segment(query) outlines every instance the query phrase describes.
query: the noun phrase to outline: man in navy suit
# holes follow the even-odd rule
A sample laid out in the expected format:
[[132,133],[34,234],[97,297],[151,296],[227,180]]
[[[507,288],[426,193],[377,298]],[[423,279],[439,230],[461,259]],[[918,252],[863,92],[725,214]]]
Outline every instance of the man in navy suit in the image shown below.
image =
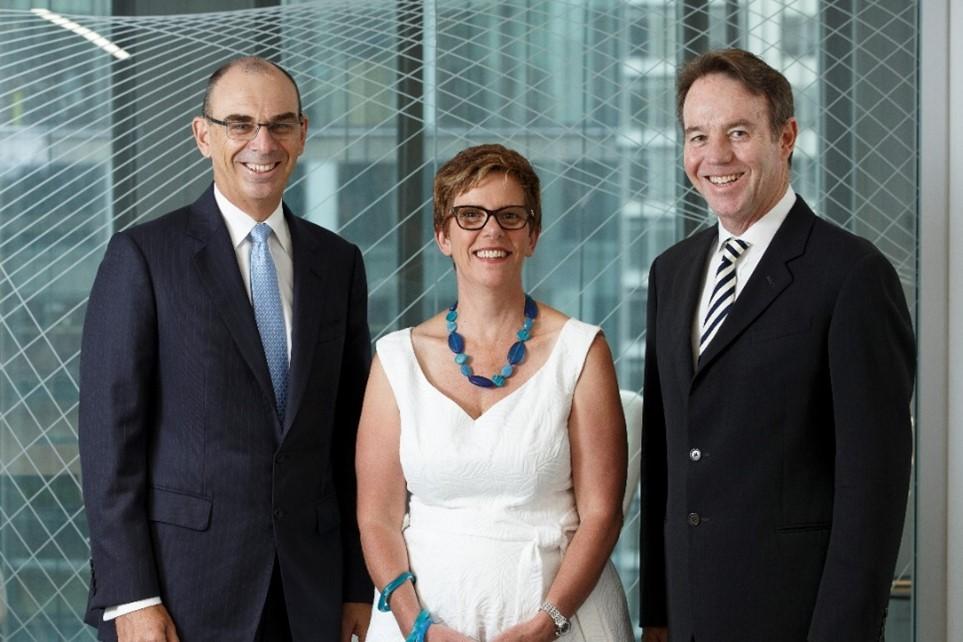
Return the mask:
[[902,287],[892,266],[871,243],[817,217],[790,186],[790,161],[798,131],[790,86],[784,77],[748,51],[724,50],[701,55],[679,72],[677,104],[683,131],[685,173],[718,218],[718,224],[673,246],[655,260],[649,274],[643,441],[641,615],[646,641],[701,642],[864,642],[881,639],[906,506],[912,444],[910,407],[915,367],[914,337]]
[[84,494],[91,540],[91,581],[87,620],[104,640],[350,640],[352,632],[364,637],[373,589],[363,564],[355,517],[354,440],[370,358],[365,275],[360,250],[333,233],[294,216],[282,201],[282,192],[304,147],[307,127],[295,81],[277,65],[259,58],[241,58],[223,65],[209,79],[202,114],[192,121],[197,147],[212,163],[214,184],[193,204],[112,237],[90,295],[82,343],[79,428]]

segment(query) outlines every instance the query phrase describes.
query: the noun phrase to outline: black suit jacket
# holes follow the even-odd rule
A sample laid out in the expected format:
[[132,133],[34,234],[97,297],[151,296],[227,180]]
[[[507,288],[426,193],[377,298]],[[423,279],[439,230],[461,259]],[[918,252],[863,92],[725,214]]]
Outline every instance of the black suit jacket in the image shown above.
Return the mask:
[[879,639],[904,521],[912,447],[910,406],[915,366],[915,349],[911,323],[898,277],[889,262],[869,243],[817,217],[799,197],[697,366],[692,365],[691,328],[702,289],[705,262],[718,234],[715,227],[676,244],[652,263],[649,280],[643,440],[641,613],[643,625],[668,625],[672,641],[740,642],[867,641]]
[[284,210],[292,241],[294,288],[289,395],[284,426],[278,424],[270,378],[253,313],[224,222],[210,188],[192,205],[114,235],[100,266],[88,304],[81,354],[79,431],[84,494],[91,541],[91,586],[87,621],[112,638],[114,624],[101,622],[104,607],[160,595],[184,641],[253,640],[276,558],[279,562],[292,631],[297,640],[338,639],[342,601],[370,601],[373,588],[364,568],[355,516],[354,442],[370,357],[365,273],[359,250],[343,239]]

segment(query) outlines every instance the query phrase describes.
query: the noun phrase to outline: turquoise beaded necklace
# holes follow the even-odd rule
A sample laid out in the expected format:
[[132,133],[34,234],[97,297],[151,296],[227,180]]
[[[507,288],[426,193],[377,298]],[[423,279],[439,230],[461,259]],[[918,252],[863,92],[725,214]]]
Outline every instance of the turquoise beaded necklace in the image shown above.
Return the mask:
[[534,320],[538,313],[538,309],[534,300],[526,293],[524,307],[524,321],[522,327],[516,334],[517,341],[510,348],[507,355],[507,362],[500,372],[489,377],[474,374],[473,370],[469,364],[470,357],[464,352],[465,344],[464,338],[457,332],[457,300],[450,306],[446,318],[448,333],[448,346],[455,355],[454,360],[459,367],[462,374],[467,377],[469,382],[480,387],[488,388],[504,386],[505,380],[513,374],[516,366],[523,360],[526,354],[525,342],[530,338]]

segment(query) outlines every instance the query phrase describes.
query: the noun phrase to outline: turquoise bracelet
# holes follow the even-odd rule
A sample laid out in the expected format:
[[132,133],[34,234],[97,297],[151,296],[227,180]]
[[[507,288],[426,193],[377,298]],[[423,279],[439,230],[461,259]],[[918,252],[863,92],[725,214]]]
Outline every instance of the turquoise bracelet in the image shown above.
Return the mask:
[[382,612],[388,612],[390,609],[390,598],[393,592],[405,582],[410,579],[414,585],[416,581],[415,576],[409,571],[404,571],[397,577],[386,585],[382,591],[378,604],[378,610]]
[[431,626],[432,622],[429,612],[423,608],[416,618],[412,627],[412,630],[406,638],[405,642],[424,642],[425,636],[428,629]]

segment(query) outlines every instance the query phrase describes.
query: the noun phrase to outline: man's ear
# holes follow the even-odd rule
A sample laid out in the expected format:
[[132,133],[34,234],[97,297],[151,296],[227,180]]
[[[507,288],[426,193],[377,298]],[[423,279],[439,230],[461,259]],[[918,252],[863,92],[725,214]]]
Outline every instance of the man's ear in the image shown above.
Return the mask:
[[204,117],[196,116],[192,122],[192,130],[196,145],[202,155],[206,158],[210,158],[211,154],[209,139],[210,131],[210,127],[208,122]]
[[798,123],[795,117],[790,117],[784,125],[780,135],[780,146],[783,156],[788,159],[794,150],[798,135]]
[[301,115],[302,121],[300,136],[300,143],[298,153],[299,157],[304,151],[308,129],[308,119],[306,115]]

